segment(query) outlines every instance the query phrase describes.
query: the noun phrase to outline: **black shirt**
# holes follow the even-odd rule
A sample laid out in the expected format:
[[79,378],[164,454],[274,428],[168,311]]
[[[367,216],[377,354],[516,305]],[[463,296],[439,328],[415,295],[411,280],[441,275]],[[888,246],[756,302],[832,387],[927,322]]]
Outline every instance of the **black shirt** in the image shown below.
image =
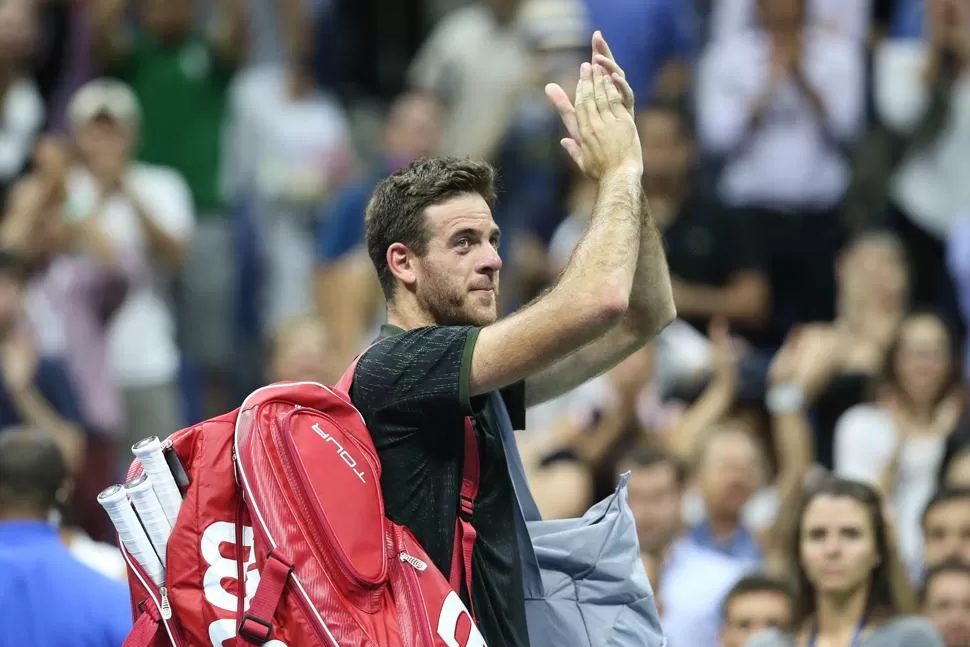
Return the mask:
[[[385,339],[365,353],[358,363],[350,398],[363,416],[382,463],[381,483],[387,517],[411,530],[438,569],[447,577],[450,572],[463,464],[464,418],[472,415],[479,444],[480,484],[472,520],[478,534],[473,554],[473,602],[477,622],[489,647],[529,647],[521,574],[513,513],[516,503],[494,411],[485,397],[469,398],[471,357],[480,329],[469,326],[429,327],[406,331],[387,326],[381,332]],[[520,384],[502,392],[516,427],[524,420],[524,386]]]
[[[664,246],[671,274],[684,282],[712,287],[724,287],[738,272],[753,271],[765,272],[765,264],[755,235],[750,214],[742,210],[719,207],[697,200],[687,200],[680,208],[676,218],[663,233]],[[685,319],[702,332],[707,333],[707,319]]]

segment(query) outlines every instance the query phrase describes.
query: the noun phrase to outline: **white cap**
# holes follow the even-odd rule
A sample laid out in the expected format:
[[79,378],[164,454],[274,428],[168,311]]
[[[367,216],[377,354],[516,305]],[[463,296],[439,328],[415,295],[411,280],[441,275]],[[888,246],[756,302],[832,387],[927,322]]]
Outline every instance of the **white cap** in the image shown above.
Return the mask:
[[99,78],[86,83],[74,94],[69,107],[69,115],[72,126],[78,127],[99,116],[107,116],[129,125],[135,125],[140,121],[141,111],[135,94],[128,85],[115,79]]

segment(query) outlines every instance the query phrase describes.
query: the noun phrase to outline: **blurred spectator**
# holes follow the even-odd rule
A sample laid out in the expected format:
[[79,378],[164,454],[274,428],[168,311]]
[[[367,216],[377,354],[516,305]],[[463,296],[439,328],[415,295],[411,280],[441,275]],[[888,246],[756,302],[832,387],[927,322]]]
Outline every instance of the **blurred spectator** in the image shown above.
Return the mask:
[[[805,0],[805,8],[808,23],[824,30],[838,33],[862,44],[869,39],[873,0]],[[758,26],[757,4],[759,0],[714,0],[711,21],[710,37],[714,39],[730,37]]]
[[[676,103],[665,101],[656,101],[639,110],[637,120],[644,158],[644,190],[649,199],[651,212],[662,232],[679,318],[693,326],[692,330],[679,321],[664,330],[658,340],[658,386],[663,396],[709,372],[715,362],[711,346],[702,336],[714,317],[726,318],[738,332],[754,341],[761,339],[760,329],[767,322],[770,312],[768,275],[751,221],[742,211],[719,208],[699,196],[691,176],[695,155],[690,129]],[[592,204],[580,197],[581,210],[577,210],[557,229],[550,246],[551,276],[558,275],[572,251],[592,210]]]
[[113,241],[99,218],[66,219],[67,177],[72,162],[66,146],[57,139],[46,137],[36,147],[35,172],[18,182],[11,193],[3,230],[7,233],[6,244],[26,255],[32,269],[26,292],[25,313],[35,337],[38,355],[63,362],[77,399],[86,437],[83,466],[77,473],[76,499],[70,508],[70,515],[98,540],[113,536],[104,512],[94,499],[97,493],[115,481],[117,463],[115,444],[124,427],[124,406],[109,359],[109,324],[124,300],[127,288],[144,273],[144,262],[138,250]]
[[79,467],[84,445],[79,427],[80,417],[74,392],[63,365],[55,359],[38,356],[32,336],[24,321],[24,290],[28,271],[24,259],[0,248],[0,379],[0,429],[18,425],[29,425],[46,430],[53,436],[72,473]]
[[699,140],[704,153],[724,161],[719,181],[719,196],[728,206],[753,208],[756,229],[770,271],[776,336],[793,323],[832,318],[835,288],[831,260],[841,245],[845,234],[838,207],[851,177],[844,151],[862,132],[864,109],[864,51],[861,45],[842,35],[826,31],[806,22],[804,0],[758,0],[759,27],[712,42],[704,52],[697,71]]
[[[35,431],[11,430],[0,434],[0,624],[4,632],[3,643],[36,647],[58,647],[64,645],[83,647],[121,647],[131,626],[131,608],[127,587],[124,583],[110,579],[77,561],[63,544],[55,528],[46,519],[58,501],[66,500],[70,472],[56,445],[43,434]],[[51,618],[52,609],[56,609],[56,619]]]
[[787,390],[799,400],[798,407],[810,414],[815,440],[815,460],[829,469],[833,464],[833,446],[836,423],[847,410],[856,405],[870,400],[873,384],[884,368],[885,359],[907,309],[908,275],[902,244],[892,233],[873,230],[859,233],[839,254],[835,261],[837,286],[835,319],[828,323],[817,322],[792,330],[778,356],[790,365],[790,375],[783,380],[777,380],[775,385]]
[[235,263],[232,234],[221,185],[223,128],[232,73],[244,57],[248,38],[244,0],[219,0],[211,29],[204,33],[194,30],[195,0],[146,0],[139,3],[141,23],[133,32],[125,29],[126,0],[106,0],[94,4],[93,52],[107,73],[130,83],[142,110],[138,157],[143,162],[169,167],[182,174],[189,187],[199,221],[197,229],[187,248],[179,286],[181,344],[188,358],[202,369],[205,379],[207,415],[215,415],[231,408],[226,381],[232,357],[232,324]]
[[2,120],[0,127],[0,198],[4,198],[10,184],[25,168],[30,158],[34,140],[44,123],[45,109],[36,85],[25,69],[27,58],[36,44],[38,24],[33,0],[8,0],[0,4],[0,113]]
[[118,443],[119,456],[127,465],[131,445],[146,436],[166,437],[182,426],[180,397],[177,381],[180,358],[166,280],[180,265],[195,223],[190,193],[182,177],[171,169],[130,160],[144,126],[137,101],[130,87],[118,81],[99,79],[82,86],[71,103],[70,117],[80,162],[69,176],[67,217],[76,222],[95,222],[114,245],[139,259],[145,268],[132,282],[123,303],[109,324],[108,353],[112,371],[122,392],[126,411],[126,428]]
[[307,315],[290,319],[282,323],[275,333],[270,370],[270,376],[273,381],[302,381],[326,384],[336,383],[345,368],[341,365],[334,365],[332,347],[328,332],[322,321],[314,316]]
[[902,557],[913,574],[918,573],[921,561],[919,518],[935,490],[946,439],[956,425],[961,413],[962,396],[956,391],[959,374],[952,341],[947,329],[935,315],[917,313],[909,316],[902,323],[887,359],[881,393],[873,404],[860,404],[848,410],[836,424],[834,463],[836,473],[847,478],[863,480],[876,486],[884,493],[898,521],[899,545]]
[[898,157],[901,161],[889,184],[890,222],[900,233],[914,267],[913,298],[916,305],[943,308],[947,315],[955,318],[958,314],[953,285],[946,268],[944,243],[957,217],[966,213],[970,200],[970,187],[964,172],[969,159],[970,123],[970,3],[965,0],[925,0],[927,35],[921,39],[889,40],[879,46],[874,57],[874,91],[877,110],[885,125],[900,138]]
[[417,89],[434,92],[443,100],[447,115],[442,144],[442,154],[490,160],[494,159],[503,136],[517,108],[523,91],[532,84],[528,43],[521,28],[520,9],[525,0],[477,0],[468,6],[454,10],[438,23],[412,62],[408,75],[412,86]]
[[642,102],[649,101],[657,97],[676,98],[686,91],[690,80],[691,59],[695,53],[695,35],[693,2],[678,0],[585,0],[590,16],[591,28],[600,30],[609,41],[614,57],[623,68],[636,97]]
[[441,105],[433,94],[419,92],[402,94],[391,104],[384,127],[382,158],[363,178],[342,190],[330,203],[317,231],[318,263],[314,286],[316,306],[325,319],[332,338],[336,363],[346,366],[361,349],[360,345],[371,331],[382,296],[370,259],[363,248],[365,210],[373,188],[381,179],[415,159],[435,153],[439,148],[442,124]]
[[833,478],[814,490],[801,510],[795,542],[789,554],[796,556],[800,599],[796,607],[791,633],[774,630],[763,632],[749,641],[748,647],[790,647],[803,644],[859,644],[860,638],[871,645],[905,645],[909,647],[937,647],[941,641],[933,625],[909,615],[915,610],[915,597],[899,560],[877,491],[859,483]]
[[[956,304],[959,308],[958,315],[964,330],[970,329],[970,211],[954,221],[946,245],[946,265],[956,293]],[[970,343],[964,343],[964,356],[963,364],[965,381],[970,380]]]
[[[669,102],[654,102],[639,110],[637,124],[643,150],[644,168],[643,186],[650,203],[651,212],[662,232],[679,316],[702,332],[707,331],[711,317],[724,317],[733,325],[756,330],[767,321],[770,311],[767,270],[761,258],[751,223],[742,212],[719,210],[698,196],[689,178],[695,155],[690,128],[677,105]],[[576,214],[561,226],[553,245],[557,272],[567,258],[582,231],[581,222],[589,217],[585,214]]]
[[314,236],[322,204],[339,192],[351,172],[355,157],[346,115],[334,96],[323,92],[316,86],[311,65],[312,43],[305,37],[283,64],[258,66],[240,74],[234,83],[231,107],[233,192],[235,199],[245,203],[244,209],[254,220],[260,265],[266,274],[258,291],[262,308],[261,322],[269,336],[286,319],[313,311],[311,286],[315,261]]
[[565,88],[576,88],[580,64],[588,57],[589,41],[588,19],[582,0],[525,0],[520,20],[530,48],[530,78],[501,142],[496,161],[502,188],[502,199],[497,206],[494,216],[503,233],[501,251],[507,262],[503,268],[502,311],[513,311],[536,296],[552,278],[547,274],[546,249],[556,228],[565,216],[565,197],[576,174],[560,145],[562,127],[558,113],[545,94],[546,83],[554,82]]
[[762,558],[762,549],[756,537],[744,522],[743,515],[746,506],[766,481],[767,462],[763,450],[748,430],[735,426],[720,426],[709,430],[705,439],[700,443],[696,463],[696,478],[704,509],[704,518],[691,531],[690,535],[695,543],[744,564],[758,564]]
[[944,489],[934,495],[927,505],[922,517],[922,562],[925,567],[931,568],[950,559],[956,559],[970,562],[970,489]]
[[736,583],[728,593],[723,604],[723,623],[720,642],[721,647],[744,647],[748,639],[761,632],[770,629],[785,631],[791,631],[795,602],[795,593],[792,587],[784,581],[765,575],[756,574],[746,576]]
[[970,643],[970,566],[966,562],[948,561],[932,568],[926,575],[921,591],[922,614],[933,623],[942,637],[946,647],[964,647]]
[[657,451],[639,449],[628,453],[619,465],[620,471],[630,471],[629,500],[636,520],[643,561],[655,590],[664,630],[671,647],[687,647],[716,644],[721,617],[720,608],[725,595],[744,573],[744,566],[718,553],[699,546],[689,537],[683,536],[682,500],[686,483],[686,471],[675,459]]
[[953,488],[965,488],[970,489],[970,445],[966,445],[952,455],[949,460],[944,459],[943,471],[941,482],[944,487]]

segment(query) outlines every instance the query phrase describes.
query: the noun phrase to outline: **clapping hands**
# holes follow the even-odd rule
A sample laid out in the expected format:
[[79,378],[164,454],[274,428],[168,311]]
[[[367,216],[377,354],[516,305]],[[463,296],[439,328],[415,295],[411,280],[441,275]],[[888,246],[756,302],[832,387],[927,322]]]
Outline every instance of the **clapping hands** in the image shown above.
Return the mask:
[[559,113],[568,134],[560,143],[580,169],[590,178],[598,180],[611,173],[623,169],[642,174],[642,153],[634,119],[634,96],[623,71],[616,62],[602,34],[597,31],[592,38],[593,54],[591,62],[582,64],[575,96],[575,107],[560,84],[551,83],[546,86],[546,94]]

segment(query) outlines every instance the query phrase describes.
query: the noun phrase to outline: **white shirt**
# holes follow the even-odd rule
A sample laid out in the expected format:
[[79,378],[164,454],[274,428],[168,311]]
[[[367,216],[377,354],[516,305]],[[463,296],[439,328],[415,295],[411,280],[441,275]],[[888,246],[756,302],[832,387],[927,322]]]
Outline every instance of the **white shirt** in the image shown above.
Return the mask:
[[719,187],[722,199],[734,206],[825,209],[833,207],[841,200],[850,180],[849,163],[826,135],[826,129],[838,142],[851,143],[860,133],[863,125],[865,84],[864,51],[860,44],[838,35],[810,29],[805,34],[804,72],[811,86],[816,89],[826,107],[825,129],[793,80],[783,83],[776,91],[764,121],[756,131],[748,133],[748,117],[751,108],[761,97],[770,75],[771,44],[767,35],[753,30],[712,43],[702,55],[698,75],[698,134],[701,145],[708,153],[727,156]]
[[249,197],[256,217],[263,257],[266,261],[263,318],[269,331],[275,330],[287,319],[312,312],[314,306],[310,289],[316,260],[314,229],[321,207],[346,180],[353,165],[354,156],[348,119],[336,99],[318,90],[298,99],[290,95],[285,67],[264,66],[239,74],[232,90],[232,147],[226,162],[231,170],[233,193]]
[[21,78],[14,81],[3,98],[3,102],[0,108],[0,180],[9,181],[20,171],[31,154],[34,141],[44,122],[45,112],[43,101],[33,81],[27,78]]
[[[122,387],[157,386],[175,381],[181,357],[175,339],[176,330],[172,311],[158,285],[164,277],[159,267],[153,271],[149,272],[142,283],[130,286],[125,301],[110,323],[108,333],[109,363]],[[143,164],[133,164],[128,171],[126,182],[160,227],[177,239],[188,240],[195,227],[194,208],[187,184],[178,173],[168,168]],[[101,221],[106,232],[112,239],[130,249],[140,249],[150,258],[149,241],[131,202],[121,195],[114,195],[101,213]],[[85,169],[75,169],[69,179],[69,207],[81,213],[90,213],[98,198],[98,189],[92,176]]]
[[[919,573],[922,557],[921,518],[926,505],[936,490],[938,471],[945,451],[945,437],[918,437],[907,440],[901,455],[896,486],[887,497],[894,513],[901,554],[911,573]],[[863,481],[875,485],[890,461],[898,441],[898,433],[887,409],[873,404],[860,404],[851,408],[840,417],[835,427],[834,468],[839,476]]]
[[[932,144],[905,159],[890,183],[890,194],[902,210],[928,232],[944,239],[948,233],[955,218],[970,209],[970,184],[967,180],[967,169],[970,165],[970,70],[965,70],[954,85],[951,97],[949,118]],[[876,50],[874,60],[874,92],[877,111],[887,126],[900,133],[911,134],[929,105],[930,93],[923,76],[930,56],[930,48],[926,43],[916,40],[887,41]]]
[[438,23],[415,57],[408,71],[409,82],[416,87],[439,93],[450,110],[443,134],[442,151],[448,155],[481,157],[495,136],[494,127],[511,117],[511,111],[519,104],[517,95],[524,86],[531,63],[526,41],[518,23],[500,26],[484,3],[453,10]]
[[339,186],[346,178],[353,161],[353,154],[349,122],[336,98],[317,90],[296,100],[289,93],[286,68],[280,66],[266,65],[243,72],[234,81],[231,93],[231,121],[232,141],[227,150],[226,168],[231,169],[233,191],[248,190],[265,200],[314,206],[331,196],[333,185]]
[[660,597],[662,610],[661,622],[670,647],[714,647],[720,644],[721,609],[725,596],[738,580],[758,567],[725,556],[700,546],[688,538],[683,538],[673,546],[660,575],[660,584],[656,591]]
[[[869,37],[871,26],[871,0],[807,0],[806,5],[809,24],[840,34],[859,42],[865,42]],[[711,16],[711,37],[717,39],[736,35],[748,29],[758,26],[758,18],[756,0],[714,0]]]

